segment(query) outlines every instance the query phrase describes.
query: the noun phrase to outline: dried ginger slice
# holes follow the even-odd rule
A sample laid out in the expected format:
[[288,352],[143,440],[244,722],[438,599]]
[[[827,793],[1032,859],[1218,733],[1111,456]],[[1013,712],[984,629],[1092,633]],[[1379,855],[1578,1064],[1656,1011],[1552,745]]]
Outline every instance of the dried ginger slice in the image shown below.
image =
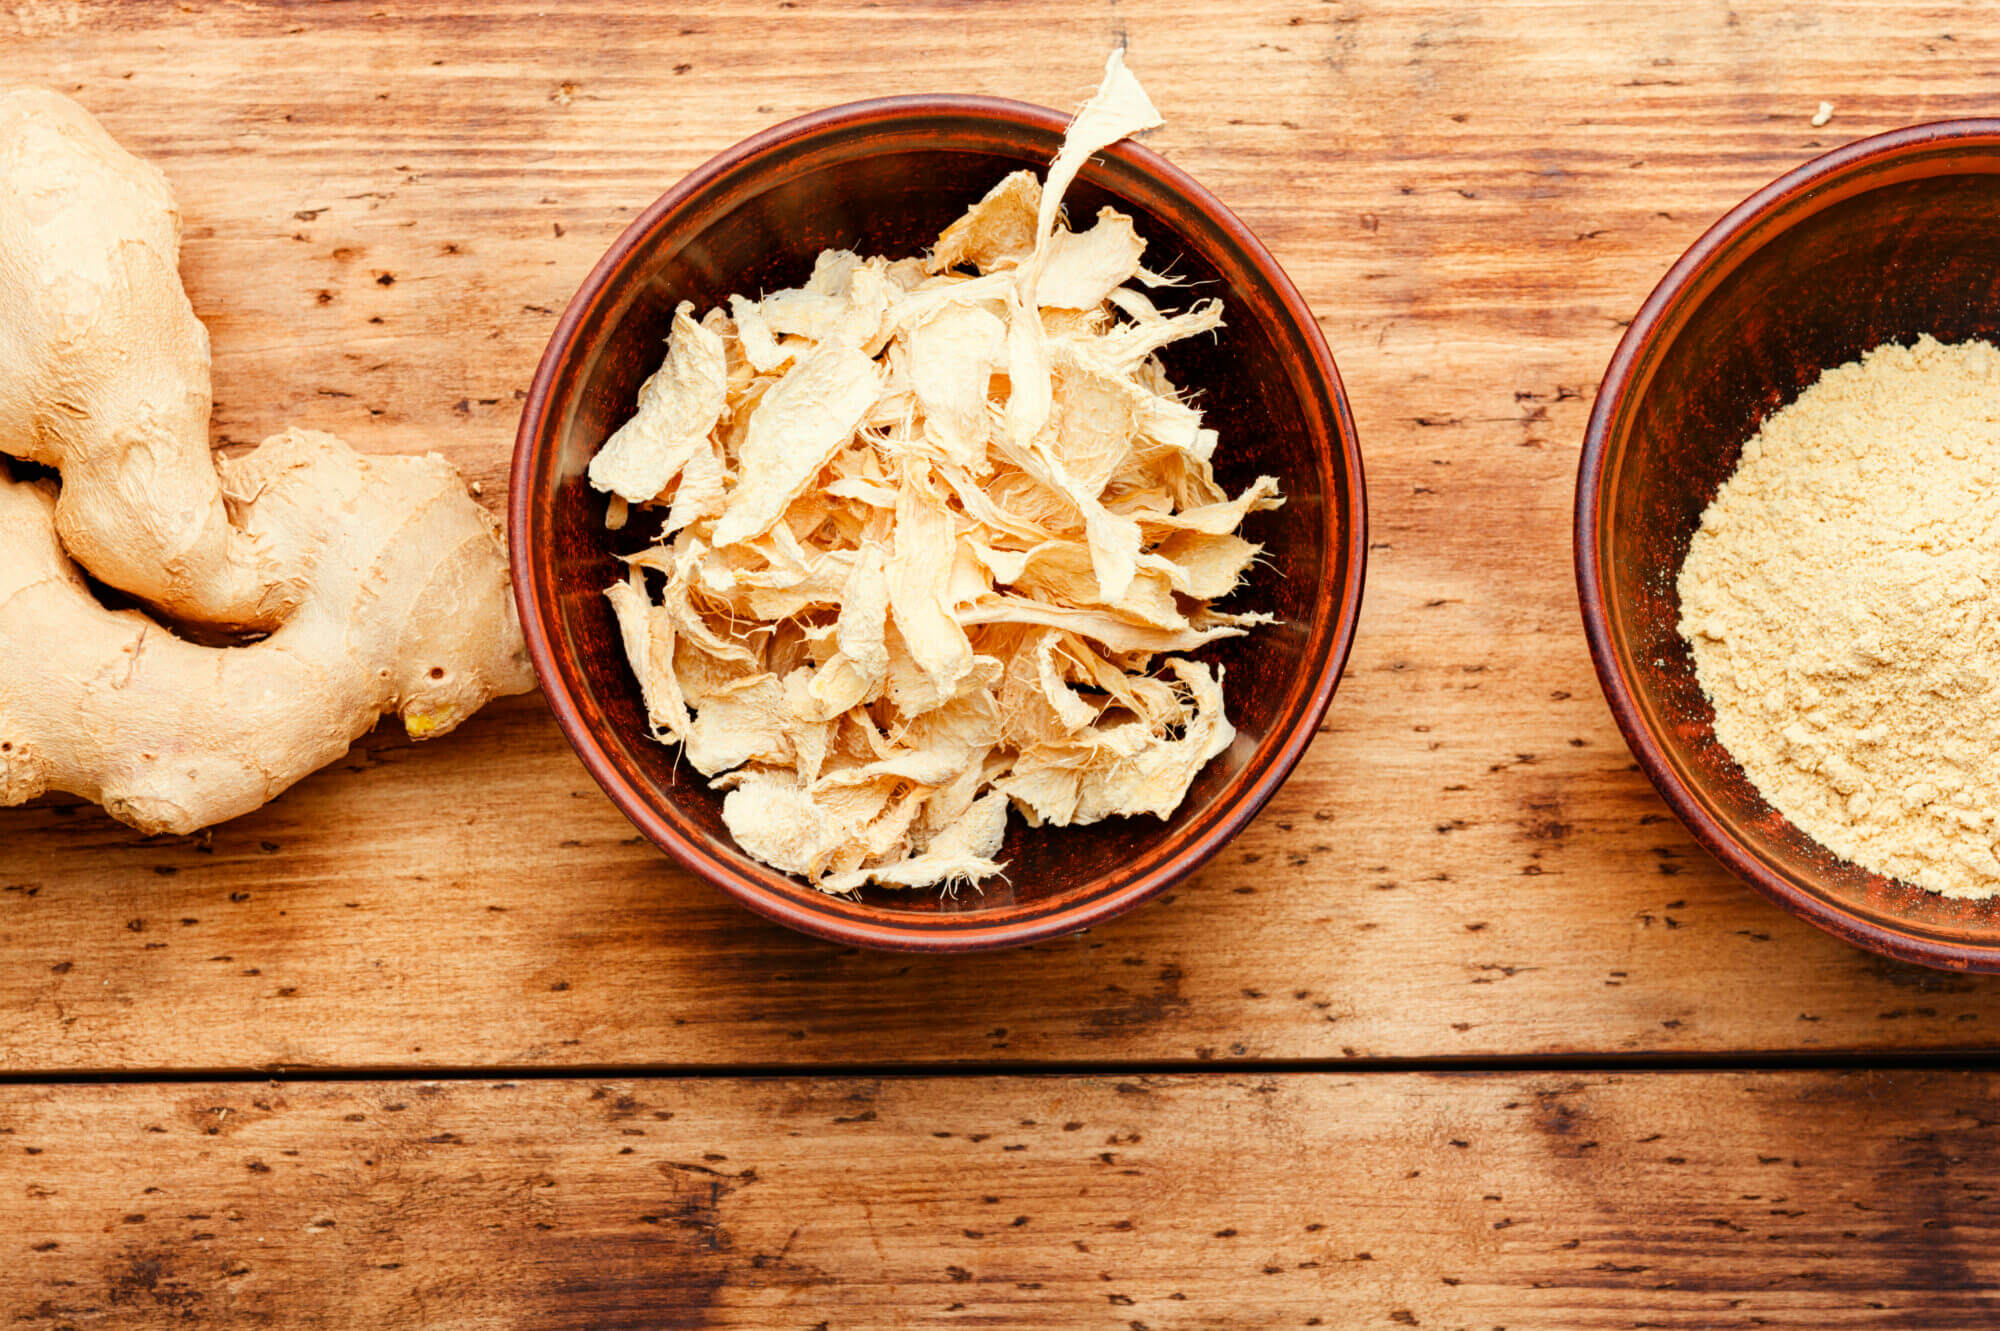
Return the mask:
[[1135,625],[1171,632],[1187,629],[1191,623],[1174,598],[1173,579],[1160,568],[1149,565],[1136,571],[1122,596],[1110,599],[1096,578],[1087,554],[1071,542],[1050,542],[1026,554],[1020,574],[1008,584],[1014,592],[1047,602],[1083,609],[1102,608]]
[[740,479],[715,528],[714,544],[727,545],[766,532],[782,517],[785,509],[814,479],[837,451],[846,445],[880,393],[881,379],[872,358],[843,342],[831,341],[819,347],[765,395],[749,423],[739,462]]
[[890,668],[886,632],[890,601],[882,549],[872,545],[858,550],[841,595],[841,612],[836,625],[837,652],[817,670],[807,688],[811,703],[799,709],[810,718],[830,720],[877,696]]
[[1132,451],[1150,395],[1126,378],[1107,372],[1065,344],[1051,359],[1051,424],[1056,440],[1051,450],[1060,461],[1065,475],[1083,492],[1093,497],[1101,496],[1107,483],[1123,468]]
[[774,674],[764,673],[737,679],[710,694],[697,709],[682,746],[689,763],[702,774],[713,776],[748,763],[791,764],[797,757],[790,735],[797,722],[787,705],[783,684]]
[[1262,547],[1230,532],[1216,533],[1194,530],[1181,530],[1171,534],[1156,547],[1154,554],[1170,566],[1169,574],[1176,592],[1205,600],[1221,599],[1238,586],[1248,568],[1261,553]]
[[[637,413],[610,437],[588,465],[588,477],[594,488],[612,493],[632,504],[654,501],[686,468],[707,479],[696,458],[715,460],[710,437],[727,404],[728,370],[723,341],[716,333],[693,321],[691,304],[683,301],[674,314],[665,363],[640,388]],[[716,464],[712,483],[719,497],[721,474]],[[675,529],[692,520],[692,513],[674,525]]]
[[1049,256],[1048,244],[1062,197],[1086,160],[1097,152],[1134,133],[1163,124],[1162,118],[1124,62],[1122,48],[1115,48],[1108,57],[1103,83],[1073,120],[1043,183],[1036,223],[1036,252],[1023,269],[1020,282],[1025,303],[1031,303],[1039,275]]
[[1086,769],[1072,822],[1087,823],[1109,816],[1148,813],[1164,818],[1179,806],[1199,770],[1234,741],[1236,731],[1225,715],[1220,668],[1213,673],[1201,663],[1175,657],[1167,667],[1186,686],[1192,698],[1178,738],[1161,738],[1143,721],[1131,723],[1152,736],[1150,744]]
[[968,262],[984,274],[1017,264],[1034,252],[1037,221],[1043,198],[1042,184],[1031,171],[1023,169],[1006,176],[965,214],[951,224],[941,235],[924,267],[935,275]]
[[923,413],[925,430],[950,460],[977,476],[991,469],[986,446],[992,426],[989,409],[991,375],[1004,363],[1006,330],[999,317],[975,304],[956,302],[945,305],[910,329],[903,344],[908,356],[906,372],[910,388]]
[[674,664],[676,639],[672,617],[646,597],[642,571],[634,568],[626,580],[613,584],[607,591],[620,632],[627,659],[638,678],[653,735],[660,740],[684,741],[690,725],[688,706]]
[[1136,570],[1142,535],[1135,521],[1106,509],[1098,497],[1100,490],[1072,475],[1060,447],[1059,438],[1046,430],[1056,409],[1050,351],[1039,319],[1022,309],[1018,297],[1010,297],[1007,347],[1010,390],[1005,415],[1009,458],[1040,482],[1065,496],[1083,516],[1085,536],[1097,577],[1107,596],[1120,597]]
[[918,710],[927,710],[953,699],[972,670],[972,651],[963,626],[955,616],[947,596],[957,533],[949,509],[915,468],[906,471],[898,500],[892,550],[885,563],[889,608],[909,655],[928,678],[934,690],[928,704],[918,703]]
[[1123,373],[1136,373],[1154,352],[1175,341],[1218,329],[1222,323],[1222,307],[1219,299],[1199,302],[1188,310],[1155,323],[1126,325],[1109,333],[1099,340],[1096,350],[1102,358]]
[[854,891],[872,881],[885,886],[911,887],[968,884],[997,875],[1003,868],[994,858],[1004,838],[1009,802],[1007,796],[997,791],[976,798],[961,816],[936,835],[921,853],[895,863],[830,875],[819,884],[825,891],[840,893]]
[[1131,218],[1108,206],[1101,209],[1095,226],[1081,233],[1058,229],[1051,238],[1049,256],[1036,284],[1035,295],[1038,306],[1092,312],[1139,272],[1145,243],[1137,234]]
[[1221,327],[1219,301],[1166,312],[1140,289],[1161,286],[1130,217],[1107,207],[1081,232],[1061,224],[1062,195],[1091,154],[1160,118],[1114,51],[1102,86],[1077,116],[1043,183],[1024,170],[1002,180],[943,233],[927,257],[892,261],[828,249],[802,285],[713,310],[699,323],[682,307],[662,370],[649,381],[636,416],[593,465],[624,505],[671,506],[660,538],[607,593],[654,732],[724,791],[724,823],[748,854],[836,893],[876,884],[950,888],[996,875],[1010,806],[1035,826],[1173,810],[1204,765],[1232,742],[1219,672],[1170,654],[1241,633],[1271,617],[1208,605],[1238,585],[1261,549],[1235,533],[1248,514],[1283,501],[1267,476],[1232,499],[1213,480],[1215,438],[1155,354],[1171,343]]
[[738,845],[753,857],[776,868],[814,881],[820,878],[843,843],[852,837],[852,829],[845,823],[830,819],[788,772],[761,770],[747,772],[724,797],[722,814],[725,825]]
[[959,621],[966,625],[997,624],[1030,624],[1066,630],[1091,639],[1119,652],[1177,652],[1193,650],[1213,641],[1242,634],[1246,625],[1222,622],[1207,626],[1198,625],[1191,617],[1188,629],[1164,629],[1133,623],[1108,610],[1056,605],[1024,597],[997,594],[960,612]]

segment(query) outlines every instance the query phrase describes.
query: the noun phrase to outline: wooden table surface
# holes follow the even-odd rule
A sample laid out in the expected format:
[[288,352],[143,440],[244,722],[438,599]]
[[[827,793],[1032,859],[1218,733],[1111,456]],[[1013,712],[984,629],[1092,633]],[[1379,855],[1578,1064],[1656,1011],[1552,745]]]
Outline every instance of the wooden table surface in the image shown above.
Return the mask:
[[600,796],[537,696],[508,700],[434,746],[382,733],[266,810],[192,840],[143,840],[72,800],[0,812],[0,1310],[6,1326],[871,1327],[1993,1327],[2000,1204],[2000,983],[1909,968],[1848,949],[1769,906],[1700,852],[1633,765],[1594,684],[1574,605],[1568,526],[1579,440],[1601,371],[1630,315],[1674,258],[1730,204],[1823,149],[1890,127],[2000,107],[2000,30],[1979,6],[1867,2],[1428,3],[1019,0],[1015,3],[96,4],[27,0],[0,11],[0,77],[70,92],[173,179],[187,216],[186,283],[213,336],[222,440],[316,425],[371,451],[444,451],[500,506],[522,390],[570,292],[632,215],[701,160],[780,118],[860,96],[961,89],[1074,107],[1120,41],[1169,122],[1149,140],[1237,209],[1299,282],[1336,353],[1365,445],[1373,539],[1360,638],[1321,737],[1261,819],[1198,878],[1114,925],[1020,952],[950,960],[859,954],[766,926],[665,861]]

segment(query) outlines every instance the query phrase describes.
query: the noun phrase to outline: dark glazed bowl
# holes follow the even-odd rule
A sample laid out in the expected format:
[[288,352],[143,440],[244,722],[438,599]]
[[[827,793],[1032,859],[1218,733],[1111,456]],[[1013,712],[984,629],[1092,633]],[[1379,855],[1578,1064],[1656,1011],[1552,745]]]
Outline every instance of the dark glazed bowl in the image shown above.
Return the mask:
[[1677,575],[1703,510],[1736,466],[1742,445],[1765,418],[1831,368],[1887,341],[1907,343],[1926,332],[1946,341],[1996,337],[2000,311],[2000,120],[1963,120],[1907,128],[1848,145],[1789,173],[1732,210],[1690,249],[1647,300],[1610,363],[1587,430],[1576,498],[1575,551],[1581,605],[1596,669],[1616,719],[1644,770],[1699,841],[1725,865],[1780,904],[1850,943],[1902,959],[1947,969],[2000,971],[2000,903],[1950,900],[1838,860],[1766,804],[1713,734],[1713,714],[1695,679],[1691,654],[1678,632]]
[[948,223],[1012,169],[1047,167],[1068,121],[1051,110],[981,97],[894,98],[834,108],[767,130],[708,163],[659,199],[619,239],[573,298],[541,362],[519,427],[509,496],[514,580],[529,647],[552,709],[589,770],[633,823],[680,862],[756,911],[794,928],[869,948],[952,951],[1019,945],[1094,925],[1149,898],[1200,866],[1254,817],[1304,753],[1333,694],[1359,612],[1365,545],[1362,469],[1354,427],[1330,353],[1297,290],[1243,224],[1192,179],[1146,148],[1122,141],[1088,164],[1065,201],[1072,217],[1090,217],[1107,202],[1133,215],[1152,265],[1224,298],[1227,329],[1163,353],[1178,382],[1198,392],[1209,423],[1220,431],[1217,478],[1233,491],[1266,471],[1280,478],[1288,504],[1250,519],[1245,534],[1269,547],[1266,561],[1226,605],[1272,610],[1281,622],[1201,653],[1227,669],[1226,698],[1239,739],[1204,770],[1172,819],[1118,819],[1083,828],[1030,830],[1015,815],[1001,851],[1008,877],[958,895],[870,888],[853,900],[830,898],[741,854],[720,822],[720,798],[669,749],[651,740],[603,590],[621,571],[613,555],[642,546],[657,524],[638,520],[622,535],[605,531],[605,500],[583,480],[588,458],[634,407],[638,385],[659,364],[673,306],[685,298],[704,310],[736,292],[755,294],[803,282],[818,251],[831,246],[893,256],[922,253]]

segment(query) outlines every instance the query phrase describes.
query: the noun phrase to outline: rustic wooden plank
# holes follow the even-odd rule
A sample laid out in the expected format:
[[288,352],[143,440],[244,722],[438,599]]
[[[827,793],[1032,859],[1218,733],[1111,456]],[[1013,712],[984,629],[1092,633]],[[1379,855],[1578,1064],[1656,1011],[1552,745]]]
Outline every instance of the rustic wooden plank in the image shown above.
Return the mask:
[[[1812,6],[1337,4],[778,4],[86,6],[31,2],[0,15],[5,74],[69,89],[172,175],[189,215],[188,282],[215,339],[223,437],[248,441],[293,421],[335,429],[369,450],[442,449],[500,498],[517,400],[559,309],[590,263],[634,212],[705,156],[781,117],[855,96],[950,87],[1073,105],[1120,39],[1171,120],[1153,141],[1242,212],[1300,281],[1336,347],[1367,448],[1375,538],[1361,640],[1324,734],[1269,813],[1203,877],[1133,919],[1025,954],[950,963],[856,956],[755,924],[643,847],[590,785],[535,699],[511,702],[434,748],[375,738],[348,765],[204,843],[141,843],[89,811],[49,806],[0,813],[0,1052],[8,1068],[697,1064],[971,1059],[1082,1060],[1993,1046],[2000,1035],[1995,985],[1877,962],[1797,925],[1715,869],[1634,771],[1591,678],[1574,611],[1567,540],[1575,451],[1597,378],[1624,322],[1673,257],[1731,202],[1824,146],[1899,123],[1990,108],[2000,96],[2000,43],[1974,7],[1840,1]],[[1806,123],[1822,98],[1839,108],[1824,130]]]
[[1199,1328],[1368,1327],[1493,1328],[1990,1327],[2000,1173],[1991,1073],[1800,1073],[1682,1075],[1071,1078],[89,1086],[0,1090],[0,1308],[17,1327],[219,1325],[615,1328],[982,1326]]

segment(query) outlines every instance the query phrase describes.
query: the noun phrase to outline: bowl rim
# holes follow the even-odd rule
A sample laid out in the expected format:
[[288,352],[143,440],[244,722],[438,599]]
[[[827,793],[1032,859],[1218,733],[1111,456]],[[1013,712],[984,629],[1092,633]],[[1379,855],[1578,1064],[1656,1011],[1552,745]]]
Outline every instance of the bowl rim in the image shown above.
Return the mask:
[[1346,576],[1336,591],[1326,662],[1267,767],[1205,832],[1138,878],[1081,903],[1018,922],[940,930],[904,927],[823,915],[777,895],[690,843],[655,812],[644,793],[620,777],[604,746],[585,723],[560,669],[551,634],[538,609],[543,590],[527,548],[532,504],[527,482],[541,439],[552,431],[548,413],[558,374],[606,286],[667,216],[723,178],[791,140],[888,121],[958,116],[997,120],[1061,135],[1072,117],[1032,103],[973,94],[916,94],[861,100],[816,110],[768,127],[711,157],[659,196],[625,228],[573,293],[543,352],[523,406],[511,461],[508,512],[512,584],[529,656],[560,729],[606,795],[647,838],[696,876],[768,920],[832,941],[873,950],[953,953],[1014,947],[1076,933],[1130,910],[1195,872],[1244,829],[1289,777],[1316,734],[1348,661],[1360,613],[1368,545],[1366,493],[1359,439],[1342,380],[1318,323],[1291,278],[1245,223],[1188,173],[1129,137],[1092,156],[1117,158],[1158,180],[1203,215],[1245,253],[1302,335],[1312,370],[1325,384],[1339,446],[1330,466],[1346,482],[1348,501],[1329,515],[1339,525],[1334,549],[1345,544]]
[[1830,150],[1782,174],[1725,213],[1690,246],[1653,289],[1621,339],[1599,385],[1580,454],[1573,520],[1573,555],[1579,605],[1595,673],[1620,731],[1648,778],[1698,843],[1740,878],[1779,905],[1850,944],[1886,956],[1944,970],[2000,972],[2000,941],[1989,945],[1955,943],[1885,925],[1799,888],[1709,813],[1670,760],[1650,727],[1614,650],[1605,575],[1597,550],[1605,456],[1611,429],[1667,315],[1721,265],[1732,267],[1755,250],[1737,248],[1737,241],[1776,212],[1812,197],[1832,182],[1874,166],[1958,142],[1981,140],[2000,148],[2000,117],[1930,121],[1868,136]]

